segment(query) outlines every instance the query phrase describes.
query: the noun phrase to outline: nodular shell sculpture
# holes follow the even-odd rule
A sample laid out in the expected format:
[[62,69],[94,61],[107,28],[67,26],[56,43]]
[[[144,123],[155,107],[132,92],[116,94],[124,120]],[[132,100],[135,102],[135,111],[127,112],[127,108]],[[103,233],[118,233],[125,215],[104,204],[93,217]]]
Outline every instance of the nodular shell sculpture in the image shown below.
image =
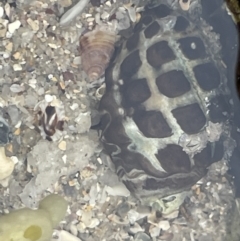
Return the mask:
[[116,41],[117,36],[114,30],[107,26],[101,25],[103,26],[98,26],[93,30],[88,32],[80,37],[80,43],[82,63],[82,67],[85,72],[89,77],[90,81],[94,81],[99,79],[104,73],[109,63],[114,51],[114,45]]

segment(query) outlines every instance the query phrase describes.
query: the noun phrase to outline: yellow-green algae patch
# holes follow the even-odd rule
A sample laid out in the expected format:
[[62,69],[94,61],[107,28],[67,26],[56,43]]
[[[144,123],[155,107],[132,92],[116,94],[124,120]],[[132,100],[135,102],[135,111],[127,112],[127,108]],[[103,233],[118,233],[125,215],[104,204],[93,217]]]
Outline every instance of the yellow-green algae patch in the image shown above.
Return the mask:
[[4,240],[5,241],[48,241],[51,239],[53,230],[64,217],[67,209],[67,202],[61,197],[52,193],[41,201],[37,210],[33,210],[28,208],[25,208],[13,211],[8,214],[0,216],[0,241]]

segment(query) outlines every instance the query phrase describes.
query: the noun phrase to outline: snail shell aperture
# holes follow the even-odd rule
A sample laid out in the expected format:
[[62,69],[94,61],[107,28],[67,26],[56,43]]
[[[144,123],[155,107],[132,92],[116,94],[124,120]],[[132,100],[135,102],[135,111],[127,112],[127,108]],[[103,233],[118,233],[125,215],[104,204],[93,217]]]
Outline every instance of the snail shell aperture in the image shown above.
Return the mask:
[[92,31],[88,32],[81,37],[80,38],[80,46],[82,54],[82,67],[88,76],[91,81],[99,79],[104,73],[114,52],[114,45],[116,41],[116,33],[113,31],[103,26],[98,26]]

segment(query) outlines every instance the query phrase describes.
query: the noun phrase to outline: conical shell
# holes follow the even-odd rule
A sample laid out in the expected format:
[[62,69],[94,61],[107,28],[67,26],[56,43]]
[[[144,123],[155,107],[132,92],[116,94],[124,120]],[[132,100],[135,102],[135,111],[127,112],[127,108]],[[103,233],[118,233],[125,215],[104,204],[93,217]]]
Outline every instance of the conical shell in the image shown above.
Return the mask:
[[115,32],[101,26],[102,27],[98,27],[92,31],[85,33],[80,39],[80,45],[82,53],[82,67],[88,76],[91,82],[92,81],[99,79],[104,73],[109,63],[114,51],[114,45],[116,41],[116,34]]

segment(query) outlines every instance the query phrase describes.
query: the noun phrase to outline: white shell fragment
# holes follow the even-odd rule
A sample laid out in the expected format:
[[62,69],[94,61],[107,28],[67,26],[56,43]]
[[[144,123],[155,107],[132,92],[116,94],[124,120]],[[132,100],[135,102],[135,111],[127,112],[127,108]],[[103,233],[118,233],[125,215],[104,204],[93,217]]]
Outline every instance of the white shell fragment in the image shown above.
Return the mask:
[[13,70],[16,71],[21,71],[22,70],[22,66],[19,64],[14,64],[13,66]]
[[5,154],[5,150],[4,147],[0,147],[0,181],[2,181],[7,178],[11,175],[14,169],[15,164],[11,158],[6,156]]
[[125,186],[124,184],[120,183],[120,184],[113,187],[107,186],[106,189],[106,193],[107,191],[108,195],[115,196],[121,196],[126,197],[130,196],[130,192],[129,191]]
[[9,24],[8,25],[8,29],[9,33],[13,34],[18,28],[19,30],[20,25],[21,27],[21,22],[18,20],[17,20]]
[[79,2],[65,13],[61,18],[60,21],[60,25],[65,25],[67,24],[80,14],[82,12],[89,2],[89,0],[79,0]]
[[2,7],[0,5],[0,18],[2,18],[4,13],[4,11]]
[[8,17],[9,18],[10,18],[11,12],[11,8],[9,4],[10,3],[6,3],[5,8],[4,6],[5,12],[5,13]]

